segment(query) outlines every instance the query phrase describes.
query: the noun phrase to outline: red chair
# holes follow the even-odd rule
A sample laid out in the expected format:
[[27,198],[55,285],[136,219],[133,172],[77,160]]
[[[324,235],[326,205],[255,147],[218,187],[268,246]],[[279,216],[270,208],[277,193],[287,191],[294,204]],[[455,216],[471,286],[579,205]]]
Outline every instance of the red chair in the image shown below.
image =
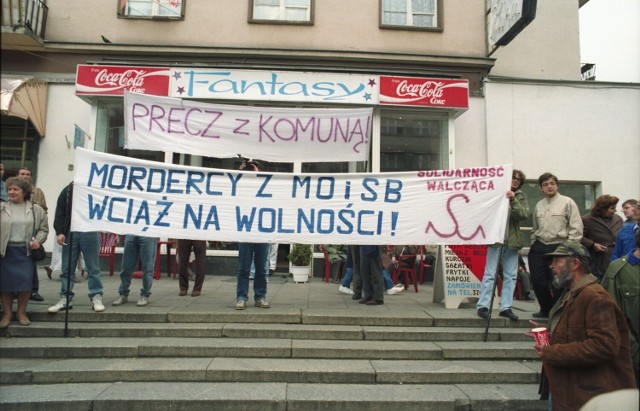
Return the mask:
[[413,283],[416,294],[418,292],[417,277],[416,273],[415,264],[417,256],[415,253],[411,255],[401,255],[396,257],[397,265],[393,272],[393,276],[392,276],[394,284],[397,284],[398,280],[398,277],[402,275],[405,289],[409,289],[409,277]]
[[424,277],[425,269],[430,267],[431,269],[432,265],[426,262],[426,249],[424,246],[420,246],[419,250],[418,252],[420,256],[419,265],[419,269],[420,285],[424,284]]
[[119,242],[119,237],[116,233],[100,232],[101,242],[99,254],[99,257],[105,257],[109,258],[109,276],[113,276],[114,272],[115,256],[115,249]]

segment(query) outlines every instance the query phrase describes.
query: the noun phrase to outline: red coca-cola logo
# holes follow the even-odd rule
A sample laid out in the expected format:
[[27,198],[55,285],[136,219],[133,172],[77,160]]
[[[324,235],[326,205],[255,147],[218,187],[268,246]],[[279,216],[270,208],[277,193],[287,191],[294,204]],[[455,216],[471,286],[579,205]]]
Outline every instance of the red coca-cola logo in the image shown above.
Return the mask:
[[102,69],[97,75],[95,79],[96,86],[132,87],[139,88],[144,82],[144,76],[147,72],[144,70],[127,70],[121,73],[116,73],[110,72],[106,69]]
[[123,95],[125,90],[145,94],[168,96],[169,78],[170,68],[156,67],[108,66],[86,65],[79,65],[76,80],[76,94],[89,95]]
[[468,109],[468,81],[464,79],[445,79],[423,78],[388,76],[380,76],[380,104],[436,107],[441,108]]
[[443,96],[443,88],[444,84],[443,82],[429,81],[417,84],[410,84],[407,80],[403,80],[398,85],[396,89],[396,94],[399,96],[426,97],[434,97],[439,98]]

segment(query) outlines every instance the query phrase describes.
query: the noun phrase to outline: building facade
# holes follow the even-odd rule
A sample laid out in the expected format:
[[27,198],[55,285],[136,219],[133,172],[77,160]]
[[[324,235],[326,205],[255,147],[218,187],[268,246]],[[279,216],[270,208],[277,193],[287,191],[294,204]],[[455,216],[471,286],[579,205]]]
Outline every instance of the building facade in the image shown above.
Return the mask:
[[[210,155],[194,156],[177,153],[125,150],[122,143],[123,109],[122,89],[135,85],[136,73],[158,69],[166,72],[167,96],[224,104],[296,108],[368,106],[374,110],[369,161],[354,163],[304,163],[285,157],[268,165],[274,171],[317,172],[374,172],[437,169],[512,163],[533,179],[546,170],[554,172],[575,193],[585,196],[579,203],[584,211],[598,194],[614,194],[624,199],[640,195],[640,181],[637,158],[640,148],[640,89],[637,84],[580,83],[578,12],[581,3],[539,0],[536,19],[514,40],[491,55],[487,39],[487,11],[491,3],[480,0],[347,0],[251,0],[230,2],[223,0],[123,0],[68,2],[58,0],[15,2],[3,0],[3,6],[24,5],[14,18],[3,11],[2,36],[2,78],[33,77],[47,82],[44,131],[39,134],[30,121],[14,116],[2,116],[2,157],[8,171],[25,164],[33,168],[35,181],[52,201],[73,176],[74,144],[104,152],[169,162],[219,168],[236,168],[238,160]],[[463,84],[468,94],[462,106],[449,98],[424,103],[380,102],[382,85],[399,84],[405,79],[422,84]],[[175,74],[179,72],[212,73],[234,84],[287,82],[278,93],[231,93],[219,83],[181,95]],[[319,83],[329,83],[339,91],[359,91],[355,98],[330,99],[326,84],[314,95],[299,90]],[[371,79],[376,84],[373,90],[365,89]],[[108,81],[122,81],[109,88]]]

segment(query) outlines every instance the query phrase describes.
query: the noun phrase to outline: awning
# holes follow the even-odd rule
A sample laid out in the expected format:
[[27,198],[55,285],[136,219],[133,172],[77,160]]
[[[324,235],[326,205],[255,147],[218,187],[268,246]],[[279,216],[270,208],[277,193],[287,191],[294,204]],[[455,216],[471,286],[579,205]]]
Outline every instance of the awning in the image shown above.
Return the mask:
[[30,76],[3,76],[1,78],[1,111],[2,115],[8,115],[30,120],[33,125],[41,136],[44,137],[46,116],[46,101],[47,85],[46,81]]

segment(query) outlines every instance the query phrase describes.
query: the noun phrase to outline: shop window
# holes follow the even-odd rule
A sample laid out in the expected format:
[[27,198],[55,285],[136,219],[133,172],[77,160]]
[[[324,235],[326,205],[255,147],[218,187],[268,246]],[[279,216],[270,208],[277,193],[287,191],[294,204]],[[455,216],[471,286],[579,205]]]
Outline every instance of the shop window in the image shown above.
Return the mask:
[[[565,182],[559,179],[559,193],[573,199],[576,203],[579,209],[580,215],[584,215],[589,213],[595,201],[596,195],[596,183],[570,182]],[[527,197],[528,204],[531,212],[529,218],[521,223],[526,245],[530,244],[530,235],[532,228],[532,214],[537,203],[545,197],[541,190],[537,181],[537,176],[527,176],[533,178],[522,185],[522,190]]]
[[136,150],[129,150],[124,148],[125,137],[124,120],[124,108],[122,99],[114,99],[112,100],[101,100],[98,104],[98,109],[96,133],[95,150],[102,152],[130,157],[154,161],[164,162],[164,154],[160,151]]
[[442,31],[442,0],[380,0],[380,28],[429,30]]
[[178,20],[184,18],[184,0],[118,0],[118,15],[123,18],[146,19],[161,19]]
[[249,22],[256,23],[271,23],[294,24],[313,24],[313,14],[314,0],[250,0],[249,5]]
[[418,113],[387,111],[381,111],[381,136],[380,171],[385,172],[443,169],[448,168],[448,115],[434,115]]
[[37,155],[40,136],[29,120],[11,116],[2,116],[1,127],[0,151],[2,154],[2,162],[5,168],[4,178],[15,176],[19,168],[26,167],[32,171],[32,177],[35,184],[37,184]]

